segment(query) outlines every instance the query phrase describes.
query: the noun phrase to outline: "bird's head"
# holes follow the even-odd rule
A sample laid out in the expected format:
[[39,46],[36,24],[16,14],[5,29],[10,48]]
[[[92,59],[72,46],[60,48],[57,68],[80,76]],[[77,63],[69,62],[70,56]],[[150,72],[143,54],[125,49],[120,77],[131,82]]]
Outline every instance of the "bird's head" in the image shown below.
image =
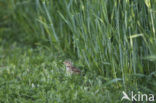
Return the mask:
[[66,66],[72,66],[72,62],[68,60],[67,60],[63,62]]

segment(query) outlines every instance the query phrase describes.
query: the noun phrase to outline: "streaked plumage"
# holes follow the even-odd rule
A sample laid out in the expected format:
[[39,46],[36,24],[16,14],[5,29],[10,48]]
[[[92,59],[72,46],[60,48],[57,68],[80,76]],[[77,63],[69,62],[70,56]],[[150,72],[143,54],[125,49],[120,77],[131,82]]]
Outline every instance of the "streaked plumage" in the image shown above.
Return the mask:
[[80,74],[82,72],[80,70],[72,65],[72,62],[68,61],[64,61],[63,63],[65,64],[67,73],[74,74]]

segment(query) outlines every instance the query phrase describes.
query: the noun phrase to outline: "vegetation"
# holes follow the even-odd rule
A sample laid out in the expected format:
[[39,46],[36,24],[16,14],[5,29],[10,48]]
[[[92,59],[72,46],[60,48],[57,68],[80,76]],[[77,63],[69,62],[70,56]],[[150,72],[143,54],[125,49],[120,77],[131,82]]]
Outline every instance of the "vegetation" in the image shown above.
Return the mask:
[[[128,102],[127,100],[121,101],[122,95],[122,90],[129,94],[133,90],[136,94],[139,91],[144,94],[156,94],[156,13],[156,0],[0,0],[0,77],[0,102],[5,103],[16,103],[20,102],[25,103],[42,103],[46,102],[51,103],[113,103]],[[66,59],[71,59],[77,67],[78,67],[82,70],[84,75],[82,76],[77,75],[67,76],[65,72],[65,68],[62,62]]]

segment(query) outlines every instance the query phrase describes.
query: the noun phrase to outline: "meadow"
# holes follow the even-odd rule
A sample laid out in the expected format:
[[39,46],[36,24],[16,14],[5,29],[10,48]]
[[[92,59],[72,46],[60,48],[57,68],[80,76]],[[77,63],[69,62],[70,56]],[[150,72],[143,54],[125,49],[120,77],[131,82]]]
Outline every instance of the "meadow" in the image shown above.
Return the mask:
[[[0,103],[132,103],[133,101],[125,100],[121,101],[123,91],[130,95],[132,91],[138,94],[152,94],[156,95],[156,0],[0,0]],[[63,60],[69,59],[73,61],[75,66],[79,68],[83,73],[83,75],[73,75],[67,77]],[[147,103],[147,101],[141,101],[140,103]]]

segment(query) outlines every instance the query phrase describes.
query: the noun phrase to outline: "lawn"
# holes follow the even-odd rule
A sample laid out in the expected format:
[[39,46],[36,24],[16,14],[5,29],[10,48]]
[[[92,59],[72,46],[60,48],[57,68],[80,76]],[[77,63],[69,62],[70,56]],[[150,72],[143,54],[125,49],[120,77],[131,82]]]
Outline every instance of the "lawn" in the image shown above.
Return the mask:
[[[133,103],[132,92],[136,95],[135,101],[139,103],[145,103],[150,102],[150,94],[156,95],[156,30],[155,32],[156,24],[156,0],[134,0],[136,1],[128,0],[86,0],[32,0],[9,0],[11,1],[0,0],[0,103]],[[63,62],[68,59],[73,60],[74,65],[82,71],[82,74],[78,75],[67,75]],[[123,91],[129,96],[131,100],[121,100],[123,96]],[[141,95],[146,94],[147,96],[142,99]],[[152,102],[155,102],[155,97]]]

